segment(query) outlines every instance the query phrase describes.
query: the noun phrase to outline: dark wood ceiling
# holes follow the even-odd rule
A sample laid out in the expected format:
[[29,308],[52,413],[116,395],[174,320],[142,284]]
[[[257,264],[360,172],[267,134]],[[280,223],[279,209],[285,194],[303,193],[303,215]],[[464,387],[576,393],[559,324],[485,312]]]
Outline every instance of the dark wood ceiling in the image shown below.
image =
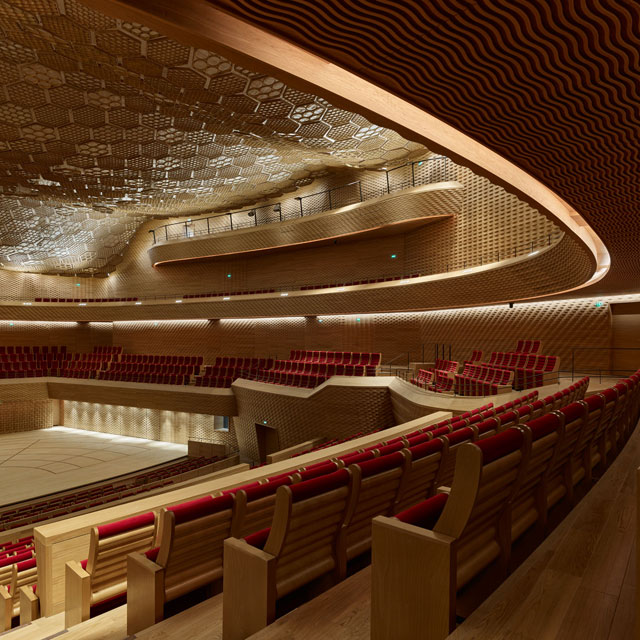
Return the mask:
[[315,3],[297,0],[214,0],[211,4],[251,24],[291,42],[374,83],[452,125],[524,169],[573,206],[597,232],[611,253],[612,268],[604,279],[576,295],[638,291],[640,287],[639,123],[640,99],[640,4],[633,0],[584,0],[544,2],[537,0],[401,0],[324,0]]

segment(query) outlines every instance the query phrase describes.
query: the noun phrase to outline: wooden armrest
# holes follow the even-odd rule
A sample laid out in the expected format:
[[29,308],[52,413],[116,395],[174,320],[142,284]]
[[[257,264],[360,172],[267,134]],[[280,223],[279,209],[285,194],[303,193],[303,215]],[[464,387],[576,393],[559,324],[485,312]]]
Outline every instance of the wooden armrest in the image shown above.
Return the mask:
[[39,598],[31,586],[24,586],[19,589],[20,611],[20,625],[27,624],[39,618],[40,616]]
[[372,528],[371,640],[411,640],[418,638],[425,640],[444,640],[455,625],[456,565],[453,546],[454,538],[405,523],[393,518],[379,516],[373,519]]
[[143,554],[137,553],[132,553],[127,556],[127,633],[131,636],[163,620],[164,600],[164,568],[152,561]]
[[68,561],[65,566],[65,628],[69,628],[89,619],[90,615],[91,593],[91,577],[78,561]]
[[13,616],[13,599],[6,586],[2,585],[0,588],[0,631],[10,630]]
[[445,486],[441,486],[437,488],[435,493],[438,494],[445,494],[449,495],[451,491],[451,487]]
[[243,539],[230,538],[224,541],[223,640],[244,640],[269,624],[275,619],[276,592],[275,587],[275,557],[249,544]]

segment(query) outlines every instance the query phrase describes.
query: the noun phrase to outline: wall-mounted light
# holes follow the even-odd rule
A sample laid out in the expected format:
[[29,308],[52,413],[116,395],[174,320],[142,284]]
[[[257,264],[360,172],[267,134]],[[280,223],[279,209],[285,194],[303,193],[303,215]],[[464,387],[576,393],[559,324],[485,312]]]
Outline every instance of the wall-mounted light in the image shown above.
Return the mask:
[[393,253],[395,254],[391,254],[391,259],[395,259],[397,258],[397,254]]
[[222,298],[224,299],[222,300],[226,301],[230,300],[230,297],[228,296],[226,296]]
[[289,295],[287,292],[284,292],[280,294],[281,297],[285,297]]
[[183,300],[179,299],[174,302],[176,303],[182,303],[182,301]]
[[143,303],[139,301],[134,303],[136,304],[134,305],[140,305]]

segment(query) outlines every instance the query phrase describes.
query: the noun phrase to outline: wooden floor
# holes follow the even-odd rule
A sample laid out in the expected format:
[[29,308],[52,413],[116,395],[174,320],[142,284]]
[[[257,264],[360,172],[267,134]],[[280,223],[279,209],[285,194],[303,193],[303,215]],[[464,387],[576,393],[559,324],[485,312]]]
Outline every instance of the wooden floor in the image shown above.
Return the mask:
[[0,494],[0,506],[98,481],[111,477],[132,472],[142,468],[158,464],[186,455],[186,445],[182,445],[60,427],[0,435],[0,474],[11,481],[3,482],[3,488]]

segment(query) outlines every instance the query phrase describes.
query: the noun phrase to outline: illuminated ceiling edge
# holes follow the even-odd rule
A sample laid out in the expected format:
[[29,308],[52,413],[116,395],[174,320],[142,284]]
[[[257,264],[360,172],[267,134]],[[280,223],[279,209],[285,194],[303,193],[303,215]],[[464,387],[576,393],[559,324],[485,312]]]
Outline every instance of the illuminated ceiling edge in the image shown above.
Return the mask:
[[201,0],[184,0],[179,3],[167,0],[81,0],[84,4],[117,18],[129,19],[147,25],[177,40],[198,46],[216,48],[229,57],[250,62],[252,67],[275,75],[306,90],[331,99],[334,103],[363,115],[376,123],[390,128],[434,150],[445,154],[459,163],[502,184],[556,221],[578,239],[593,256],[596,266],[593,276],[580,286],[540,296],[557,295],[590,286],[604,277],[610,267],[610,254],[603,242],[582,216],[550,189],[522,169],[456,129],[406,101],[350,72],[278,37],[229,15]]

